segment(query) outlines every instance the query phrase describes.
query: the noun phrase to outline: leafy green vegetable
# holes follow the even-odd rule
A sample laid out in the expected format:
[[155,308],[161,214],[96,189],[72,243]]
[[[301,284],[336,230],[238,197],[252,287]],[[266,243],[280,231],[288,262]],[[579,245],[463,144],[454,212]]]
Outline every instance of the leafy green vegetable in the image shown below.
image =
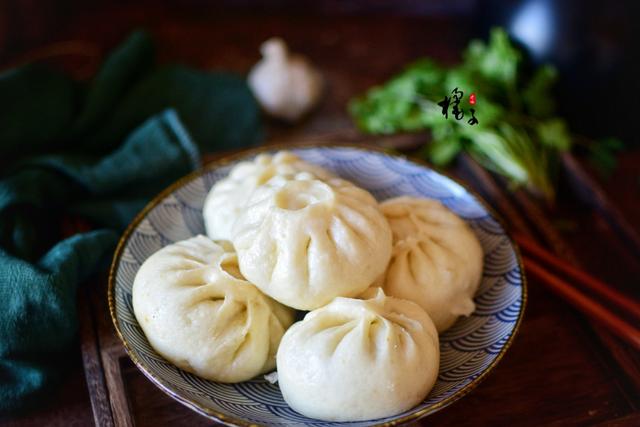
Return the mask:
[[521,55],[519,51],[512,46],[506,32],[500,29],[495,29],[491,32],[489,46],[479,40],[472,41],[464,54],[464,65],[484,78],[488,82],[498,87],[505,89],[515,87],[518,69],[521,59]]
[[555,68],[549,65],[545,65],[537,69],[530,81],[525,85],[522,91],[522,95],[525,106],[532,115],[540,117],[547,117],[553,115],[554,105],[553,98],[548,96],[551,91],[551,89],[557,78],[557,72]]
[[[380,134],[430,129],[434,140],[421,151],[434,164],[444,166],[454,159],[464,149],[485,167],[506,177],[515,186],[524,186],[550,200],[554,198],[554,178],[560,152],[571,150],[572,142],[566,124],[562,119],[553,116],[554,103],[551,91],[557,76],[556,69],[547,64],[528,74],[523,66],[523,54],[515,48],[504,30],[497,27],[491,31],[489,43],[477,40],[471,42],[463,55],[463,62],[458,66],[446,68],[429,59],[423,59],[411,64],[402,72],[382,86],[370,89],[365,95],[350,102],[349,109],[359,128],[366,132]],[[438,103],[451,93],[456,87],[465,93],[459,106],[465,111],[462,120],[455,120],[449,108],[449,118],[445,118]],[[604,164],[610,164],[613,145],[600,145],[590,152]],[[471,126],[467,121],[471,116],[470,108],[474,108],[479,124]],[[468,105],[469,93],[476,93],[476,106]]]
[[368,132],[380,134],[389,134],[401,131],[414,131],[429,127],[439,121],[440,115],[440,108],[435,100],[441,91],[443,80],[445,74],[434,62],[427,60],[422,60],[410,66],[404,73],[388,82],[384,87],[370,89],[366,99],[361,102],[352,102],[350,106],[351,112],[356,118],[360,127]]

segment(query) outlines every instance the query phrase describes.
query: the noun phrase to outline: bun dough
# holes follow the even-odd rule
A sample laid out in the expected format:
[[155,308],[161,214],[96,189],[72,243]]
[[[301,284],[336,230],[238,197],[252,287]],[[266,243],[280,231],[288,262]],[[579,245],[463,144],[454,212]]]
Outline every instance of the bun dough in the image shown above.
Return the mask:
[[413,302],[385,296],[383,290],[377,289],[373,297],[367,300],[338,298],[326,306],[308,313],[303,320],[294,324],[284,335],[277,356],[278,381],[285,400],[293,409],[306,416],[328,421],[353,421],[373,419],[394,415],[414,407],[425,398],[435,383],[439,368],[439,343],[436,329],[426,312]]
[[416,302],[427,311],[440,333],[450,327],[460,315],[470,315],[475,309],[473,298],[481,280],[483,268],[483,251],[477,238],[469,226],[460,218],[436,200],[407,197],[399,197],[382,202],[380,208],[389,221],[393,234],[393,254],[387,270],[377,284],[383,286],[386,294]]
[[277,177],[255,190],[235,225],[232,234],[232,242],[238,253],[240,269],[243,275],[265,293],[283,304],[302,310],[311,310],[327,304],[337,296],[356,296],[367,288],[384,271],[391,254],[391,230],[372,195],[348,182],[337,178],[330,179],[325,182],[304,176],[291,180]]
[[139,269],[133,285],[133,306],[136,317],[151,345],[158,353],[180,368],[210,380],[225,382],[238,382],[250,379],[275,367],[275,355],[282,335],[294,321],[294,312],[265,296],[254,286],[242,278],[238,268],[236,255],[229,246],[220,246],[204,236],[199,236],[164,247],[148,258]]
[[280,151],[274,155],[266,154],[261,154],[251,161],[244,161],[239,163],[230,171],[229,176],[219,181],[212,187],[205,200],[203,213],[207,235],[216,240],[230,240],[232,226],[244,207],[252,192],[259,186],[264,184],[275,176],[287,176],[292,177],[302,172],[307,172],[321,179],[328,179],[333,175],[321,168],[303,161],[293,154],[287,151]]

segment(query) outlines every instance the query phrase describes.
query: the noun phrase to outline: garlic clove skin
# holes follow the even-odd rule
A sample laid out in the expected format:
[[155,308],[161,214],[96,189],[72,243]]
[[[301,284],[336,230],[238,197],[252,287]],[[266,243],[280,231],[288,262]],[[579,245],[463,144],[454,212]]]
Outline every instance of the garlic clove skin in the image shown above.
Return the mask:
[[299,119],[313,108],[317,103],[321,94],[323,85],[322,76],[303,56],[290,53],[284,41],[278,38],[271,38],[262,44],[261,51],[263,57],[253,68],[249,74],[248,80],[250,88],[263,109],[270,115],[291,122]]

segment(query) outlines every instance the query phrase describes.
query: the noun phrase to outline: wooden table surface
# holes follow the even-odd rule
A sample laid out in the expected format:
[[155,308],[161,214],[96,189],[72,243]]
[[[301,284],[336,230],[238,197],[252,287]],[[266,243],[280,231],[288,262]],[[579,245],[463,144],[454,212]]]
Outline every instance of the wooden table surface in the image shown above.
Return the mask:
[[[117,6],[86,7],[58,18],[60,26],[50,24],[22,39],[20,49],[2,57],[3,64],[15,63],[60,42],[75,41],[91,56],[64,58],[69,67],[84,76],[93,71],[100,57],[123,38],[133,27],[144,26],[156,37],[160,61],[181,62],[207,69],[221,68],[244,73],[259,59],[258,44],[275,34],[286,39],[293,49],[308,55],[323,73],[329,86],[321,104],[311,117],[294,127],[272,122],[268,126],[269,139],[291,141],[319,136],[325,140],[358,138],[344,109],[348,99],[387,78],[410,60],[428,55],[450,63],[456,60],[467,41],[465,33],[457,30],[465,24],[464,18],[444,18],[368,15],[313,16],[300,11],[294,14],[238,13],[229,14],[214,10],[123,4]],[[497,368],[476,390],[452,406],[422,421],[430,425],[577,425],[640,426],[640,357],[636,352],[591,323],[532,279],[525,320],[515,342]],[[589,196],[574,194],[569,184],[563,184],[560,201],[554,209],[543,208],[545,216],[562,238],[573,261],[637,299],[640,260],[620,236],[607,215]],[[69,378],[42,409],[0,422],[6,426],[90,425],[94,422],[89,387],[87,386],[79,345],[70,358]],[[119,365],[126,401],[136,425],[210,425],[211,422],[168,398],[141,375],[125,357]],[[609,202],[628,221],[633,232],[640,233],[640,150],[625,151],[614,174],[605,181],[584,164],[588,178],[598,182]],[[103,306],[104,276],[87,285],[89,295],[94,295],[95,325],[82,324],[83,331],[101,324],[106,333],[99,338],[117,349],[118,343]],[[451,172],[477,185],[458,163]],[[82,309],[88,310],[84,292],[79,299]],[[513,196],[515,200],[527,206],[525,197]]]

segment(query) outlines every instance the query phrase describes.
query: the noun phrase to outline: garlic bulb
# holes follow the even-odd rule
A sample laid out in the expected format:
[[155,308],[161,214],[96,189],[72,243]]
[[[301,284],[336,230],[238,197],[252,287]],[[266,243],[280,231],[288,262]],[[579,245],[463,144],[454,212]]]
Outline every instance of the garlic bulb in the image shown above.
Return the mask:
[[261,49],[263,59],[257,63],[251,71],[248,78],[249,84],[254,95],[264,110],[272,116],[289,121],[295,121],[311,110],[318,100],[322,90],[322,78],[320,74],[303,56],[289,53],[285,42],[278,38],[272,38],[262,44]]

